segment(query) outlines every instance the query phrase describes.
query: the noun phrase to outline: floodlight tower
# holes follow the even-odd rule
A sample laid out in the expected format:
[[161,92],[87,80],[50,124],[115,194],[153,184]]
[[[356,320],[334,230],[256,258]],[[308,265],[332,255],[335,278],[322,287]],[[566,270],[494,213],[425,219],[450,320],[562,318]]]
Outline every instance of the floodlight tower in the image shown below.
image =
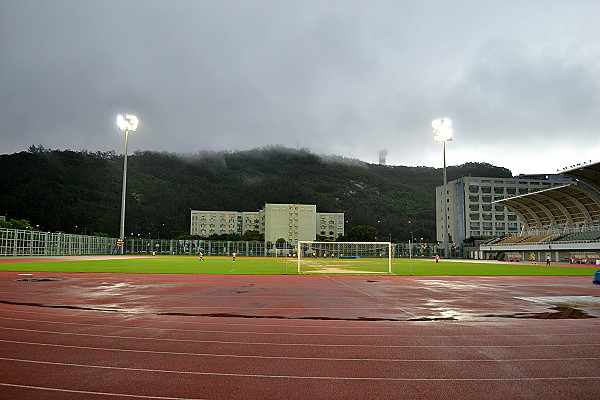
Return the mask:
[[443,244],[445,257],[449,257],[449,242],[448,219],[448,204],[447,183],[446,160],[446,142],[451,141],[453,133],[452,122],[448,117],[443,119],[439,119],[432,121],[432,125],[434,134],[434,141],[443,143],[443,192],[444,214],[444,240]]
[[120,232],[119,241],[123,242],[120,249],[120,254],[124,254],[124,237],[125,217],[125,213],[127,169],[128,145],[128,134],[137,130],[137,128],[139,121],[138,117],[134,115],[125,115],[121,114],[117,116],[117,124],[119,128],[125,132],[125,152],[124,157],[123,180],[122,190],[121,209]]

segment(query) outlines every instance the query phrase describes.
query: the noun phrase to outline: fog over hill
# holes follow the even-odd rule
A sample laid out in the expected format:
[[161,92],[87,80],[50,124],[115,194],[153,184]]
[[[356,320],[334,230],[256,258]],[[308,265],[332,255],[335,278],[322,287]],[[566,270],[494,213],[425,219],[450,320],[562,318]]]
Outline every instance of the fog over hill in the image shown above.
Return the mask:
[[[189,233],[190,209],[211,210],[252,211],[260,209],[266,203],[299,203],[316,204],[319,212],[346,212],[347,229],[357,225],[368,225],[376,228],[383,239],[408,240],[410,230],[417,237],[435,240],[435,187],[443,184],[441,168],[424,167],[384,166],[332,155],[318,155],[309,151],[278,147],[268,147],[242,151],[210,151],[186,154],[146,151],[138,151],[128,157],[126,235],[169,238]],[[45,149],[41,146],[31,146],[28,151],[0,156],[0,215],[6,215],[8,219],[25,219],[45,230],[83,233],[104,232],[114,237],[118,235],[120,215],[123,155],[113,152],[95,152]],[[468,163],[448,168],[448,180],[466,176],[512,177],[511,171],[485,163]]]

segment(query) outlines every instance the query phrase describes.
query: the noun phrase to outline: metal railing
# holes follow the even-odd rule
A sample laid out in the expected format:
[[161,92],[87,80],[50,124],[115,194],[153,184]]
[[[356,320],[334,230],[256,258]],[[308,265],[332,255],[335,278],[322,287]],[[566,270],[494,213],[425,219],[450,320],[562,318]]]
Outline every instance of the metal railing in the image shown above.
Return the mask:
[[117,240],[113,238],[57,233],[24,230],[20,230],[0,228],[0,256],[47,256],[112,254],[115,250]]
[[[0,228],[0,257],[31,256],[105,255],[119,254],[119,249],[116,238],[101,237],[81,235]],[[297,251],[295,246],[287,243],[277,243],[253,241],[225,241],[148,239],[138,238],[134,239],[126,239],[124,243],[124,254],[137,255],[143,254],[170,255],[197,255],[200,251],[207,256],[230,256],[234,251],[240,256],[249,256],[280,257],[293,256]],[[425,246],[421,243],[412,243],[410,252],[408,243],[396,243],[394,247],[394,258],[421,257],[432,257],[441,251],[437,243],[432,243]]]

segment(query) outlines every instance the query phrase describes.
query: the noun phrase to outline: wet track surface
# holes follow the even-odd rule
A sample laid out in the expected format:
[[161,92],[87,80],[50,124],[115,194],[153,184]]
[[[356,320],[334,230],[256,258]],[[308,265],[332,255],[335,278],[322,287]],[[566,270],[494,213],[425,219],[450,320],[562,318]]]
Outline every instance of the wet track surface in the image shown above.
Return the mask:
[[591,277],[468,277],[157,275],[33,273],[24,277],[15,272],[0,272],[0,392],[3,398],[72,399],[135,398],[179,399],[247,399],[270,398],[305,399],[309,398],[348,399],[445,398],[596,399],[600,383],[600,357],[597,353],[600,331],[600,286],[591,284]]

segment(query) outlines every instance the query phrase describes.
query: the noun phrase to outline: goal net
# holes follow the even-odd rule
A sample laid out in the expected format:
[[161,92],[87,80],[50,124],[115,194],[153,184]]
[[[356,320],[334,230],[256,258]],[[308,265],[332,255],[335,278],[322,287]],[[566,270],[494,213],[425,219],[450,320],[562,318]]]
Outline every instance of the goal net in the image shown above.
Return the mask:
[[298,273],[322,273],[381,274],[392,274],[393,246],[390,242],[331,242],[299,241],[297,250],[298,268]]

